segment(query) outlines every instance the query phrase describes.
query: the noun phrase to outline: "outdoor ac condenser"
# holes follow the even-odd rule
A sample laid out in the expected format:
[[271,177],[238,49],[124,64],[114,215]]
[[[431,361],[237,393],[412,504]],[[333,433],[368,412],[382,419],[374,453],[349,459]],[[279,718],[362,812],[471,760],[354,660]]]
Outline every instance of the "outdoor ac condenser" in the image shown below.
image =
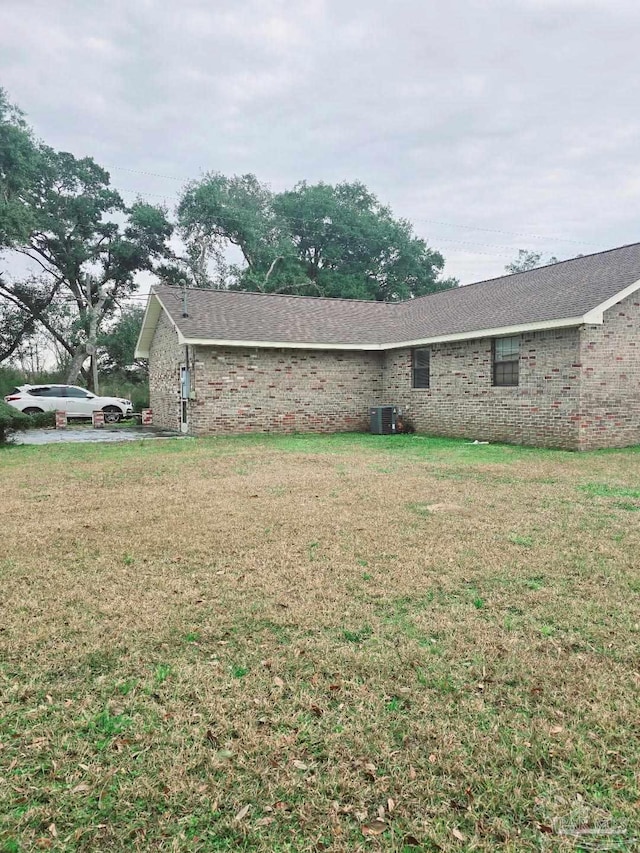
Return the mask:
[[392,434],[396,432],[396,420],[399,413],[397,407],[391,406],[370,407],[370,432],[373,434]]

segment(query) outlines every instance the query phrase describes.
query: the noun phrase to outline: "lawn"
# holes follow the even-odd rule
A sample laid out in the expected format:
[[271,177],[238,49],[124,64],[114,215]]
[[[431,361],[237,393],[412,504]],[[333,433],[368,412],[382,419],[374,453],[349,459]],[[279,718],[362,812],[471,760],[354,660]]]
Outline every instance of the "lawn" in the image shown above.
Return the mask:
[[635,850],[639,834],[640,451],[635,450],[572,454],[406,436],[296,436],[9,448],[0,452],[2,551],[0,555],[0,849],[4,851],[486,851]]

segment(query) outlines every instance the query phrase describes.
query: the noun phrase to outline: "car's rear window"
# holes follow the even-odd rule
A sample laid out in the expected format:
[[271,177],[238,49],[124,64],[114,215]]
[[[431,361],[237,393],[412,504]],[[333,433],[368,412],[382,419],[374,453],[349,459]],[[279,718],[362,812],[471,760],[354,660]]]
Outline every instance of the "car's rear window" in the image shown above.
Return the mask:
[[42,397],[57,397],[64,396],[64,391],[60,387],[54,386],[41,386],[29,389],[28,393],[33,396]]

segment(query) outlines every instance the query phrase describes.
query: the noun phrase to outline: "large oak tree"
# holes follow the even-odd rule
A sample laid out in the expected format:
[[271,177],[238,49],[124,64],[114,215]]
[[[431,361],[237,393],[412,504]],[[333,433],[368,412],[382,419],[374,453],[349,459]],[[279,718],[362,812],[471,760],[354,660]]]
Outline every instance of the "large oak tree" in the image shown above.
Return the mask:
[[[253,175],[227,177],[218,173],[212,173],[186,187],[178,208],[178,222],[188,249],[186,263],[192,284],[238,289],[389,301],[409,298],[455,286],[456,280],[442,278],[444,258],[413,233],[412,225],[407,220],[397,219],[362,183],[316,184],[299,183],[291,190],[274,194]],[[234,245],[242,256],[242,263],[227,265],[225,250]],[[179,275],[174,268],[166,273],[175,280]]]
[[94,355],[102,329],[130,294],[137,289],[137,273],[154,270],[157,263],[173,256],[168,244],[172,231],[165,209],[139,201],[128,207],[111,185],[109,174],[90,158],[78,158],[34,141],[21,116],[9,107],[4,96],[0,122],[0,130],[11,142],[10,156],[2,162],[0,176],[0,233],[3,247],[29,259],[31,274],[19,277],[0,274],[0,309],[11,322],[8,340],[0,339],[0,359],[11,353],[15,340],[38,327],[44,328],[68,356],[67,382],[76,382],[88,355]]

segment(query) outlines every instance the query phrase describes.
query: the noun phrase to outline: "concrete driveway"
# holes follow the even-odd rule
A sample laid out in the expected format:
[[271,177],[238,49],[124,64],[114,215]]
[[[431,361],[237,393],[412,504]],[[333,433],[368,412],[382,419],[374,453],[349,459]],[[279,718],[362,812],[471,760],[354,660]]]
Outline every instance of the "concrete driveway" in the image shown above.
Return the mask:
[[14,434],[14,443],[26,445],[39,445],[65,443],[87,443],[132,441],[168,438],[180,438],[185,437],[175,433],[149,427],[108,427],[96,429],[90,426],[62,429],[33,429],[22,433]]

